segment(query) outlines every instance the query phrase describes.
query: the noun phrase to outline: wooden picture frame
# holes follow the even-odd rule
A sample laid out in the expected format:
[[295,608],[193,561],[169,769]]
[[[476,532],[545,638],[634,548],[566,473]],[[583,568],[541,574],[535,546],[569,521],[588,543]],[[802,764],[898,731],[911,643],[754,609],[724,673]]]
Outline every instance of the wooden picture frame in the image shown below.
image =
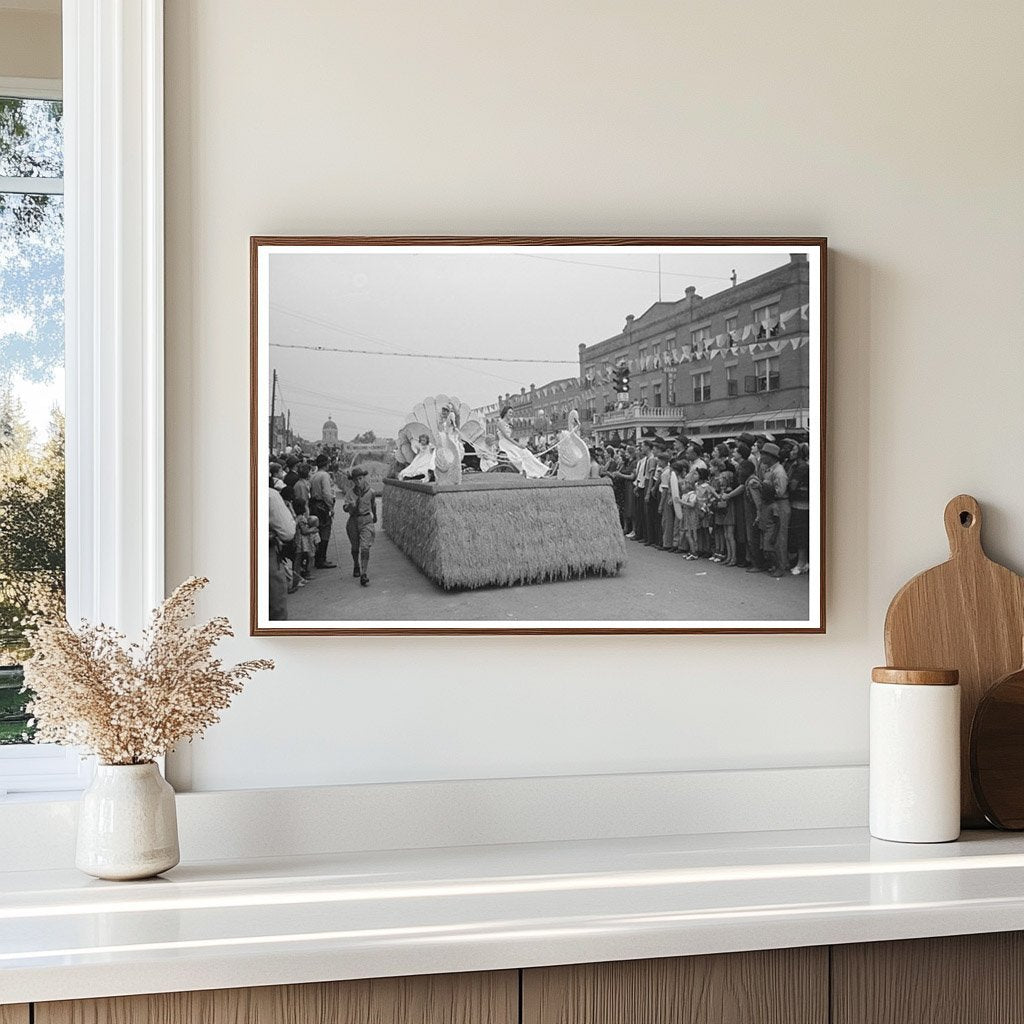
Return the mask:
[[[826,630],[825,515],[827,320],[827,241],[824,237],[253,236],[250,240],[250,635],[821,634]],[[283,465],[271,487],[271,455],[312,468],[321,453],[334,488],[348,491],[364,450],[378,496],[346,519],[337,500],[326,560],[337,562],[288,598],[281,619],[280,575],[322,555],[270,536],[270,508],[307,509],[296,533],[323,542],[323,529],[310,535],[312,499],[295,501],[296,466]],[[779,540],[785,499],[776,497],[754,521],[765,526],[748,549],[731,517],[750,514],[743,454],[746,435],[755,435],[756,477],[765,477],[777,446],[797,507],[800,551]],[[651,510],[651,473],[642,493],[622,477],[648,466],[627,449],[653,439],[677,470],[657,464],[658,480],[671,485],[673,510],[672,552],[611,536],[612,507],[623,531],[658,533]],[[593,479],[564,479],[585,443],[619,445],[618,454],[590,456]],[[702,557],[720,541],[722,556],[765,558],[777,574],[751,573]],[[370,565],[365,586],[349,572],[348,547],[360,576],[359,523],[370,525],[369,505],[383,522],[363,535]],[[618,302],[624,319],[595,330],[594,323]],[[360,422],[386,429],[384,416],[394,425],[385,437],[370,429],[343,440]],[[565,376],[536,386],[548,364],[558,364]],[[747,607],[766,608],[787,617],[743,618]],[[578,604],[594,610],[585,619],[557,617]],[[354,412],[339,428],[331,418],[346,400]],[[313,420],[326,413],[321,438],[310,440]],[[506,393],[487,377],[524,383]],[[715,491],[699,491],[701,462]],[[786,486],[776,469],[763,493]],[[406,481],[396,475],[430,466]],[[542,479],[534,461],[551,464]],[[550,323],[552,337],[533,340]]]

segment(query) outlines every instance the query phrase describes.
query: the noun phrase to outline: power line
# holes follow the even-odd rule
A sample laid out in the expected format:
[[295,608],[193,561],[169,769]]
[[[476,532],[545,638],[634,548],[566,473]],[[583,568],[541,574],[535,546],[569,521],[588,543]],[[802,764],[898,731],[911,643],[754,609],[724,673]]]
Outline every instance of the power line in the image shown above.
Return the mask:
[[[517,253],[517,255],[527,258],[612,270],[650,274],[659,274],[659,270],[647,268],[595,263],[558,257],[543,256],[530,253]],[[663,275],[719,281],[731,281],[730,277],[714,275],[705,275],[692,273],[661,271]]]
[[[396,346],[384,339],[343,327],[321,318],[291,310],[276,304],[271,303],[271,309],[283,314],[330,330],[376,343],[392,351],[398,351]],[[467,371],[475,374],[515,385],[521,387],[522,381],[512,379],[470,366],[463,366]]]
[[378,350],[352,349],[317,345],[294,344],[271,342],[271,347],[349,354],[362,354],[395,357],[463,361],[511,363],[578,365],[578,360],[534,359],[435,354],[411,352],[385,352]]
[[[338,393],[334,394],[319,391],[290,380],[286,382],[289,389],[332,402],[336,403],[338,407],[349,407],[363,411],[379,412],[397,415],[404,415],[399,411],[391,408],[360,401]],[[279,375],[278,379],[279,387],[283,380]]]

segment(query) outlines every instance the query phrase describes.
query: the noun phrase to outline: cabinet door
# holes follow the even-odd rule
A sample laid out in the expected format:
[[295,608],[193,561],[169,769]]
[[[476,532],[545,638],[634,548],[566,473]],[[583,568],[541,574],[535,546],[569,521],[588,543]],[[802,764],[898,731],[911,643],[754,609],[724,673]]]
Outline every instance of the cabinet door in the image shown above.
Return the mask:
[[518,979],[516,971],[498,972],[444,975],[150,995],[35,1004],[35,1024],[518,1024]]
[[1024,933],[997,933],[989,934],[832,946],[832,999],[834,1024],[970,1024],[1010,1024],[1024,1020]]
[[0,1006],[0,1024],[29,1024],[30,1018],[28,1005],[22,1004],[17,1005],[12,1005]]
[[763,951],[533,969],[523,972],[523,1024],[826,1024],[828,1017],[828,956],[826,948]]

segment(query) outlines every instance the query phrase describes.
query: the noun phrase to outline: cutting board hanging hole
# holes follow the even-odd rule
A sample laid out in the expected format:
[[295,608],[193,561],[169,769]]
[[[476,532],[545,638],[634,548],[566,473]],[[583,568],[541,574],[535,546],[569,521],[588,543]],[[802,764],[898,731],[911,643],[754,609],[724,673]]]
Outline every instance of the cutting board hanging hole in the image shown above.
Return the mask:
[[947,504],[944,513],[944,518],[951,556],[955,557],[962,554],[967,554],[980,558],[985,558],[981,546],[981,512],[977,501],[969,495],[958,495]]

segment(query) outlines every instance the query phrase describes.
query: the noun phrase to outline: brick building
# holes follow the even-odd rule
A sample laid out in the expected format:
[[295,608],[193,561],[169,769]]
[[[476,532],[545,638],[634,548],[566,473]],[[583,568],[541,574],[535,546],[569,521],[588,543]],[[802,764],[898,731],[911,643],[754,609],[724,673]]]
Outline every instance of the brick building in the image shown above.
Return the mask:
[[[583,417],[582,395],[577,377],[567,377],[555,380],[539,387],[522,388],[519,394],[511,393],[499,395],[496,406],[482,407],[487,410],[494,410],[493,417],[495,422],[502,408],[507,405],[511,408],[512,429],[516,437],[533,441],[548,437],[566,426],[569,412],[575,407]],[[488,417],[488,432],[493,433],[493,422]]]
[[[628,316],[621,332],[594,345],[579,345],[581,391],[577,395],[584,424],[599,442],[631,441],[656,434],[721,439],[745,431],[793,432],[810,427],[809,358],[809,266],[803,254],[792,254],[789,263],[705,298],[690,286],[681,300],[655,303],[639,317]],[[612,369],[624,362],[631,369],[629,398],[615,394],[611,381]]]

